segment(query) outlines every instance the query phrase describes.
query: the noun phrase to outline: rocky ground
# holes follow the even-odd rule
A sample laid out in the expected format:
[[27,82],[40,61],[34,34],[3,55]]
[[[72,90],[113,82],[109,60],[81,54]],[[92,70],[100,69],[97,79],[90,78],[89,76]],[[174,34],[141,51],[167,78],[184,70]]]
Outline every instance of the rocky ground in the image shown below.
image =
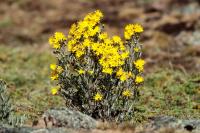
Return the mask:
[[192,120],[181,120],[173,117],[167,116],[160,116],[152,118],[149,122],[141,126],[133,126],[135,125],[130,123],[118,124],[118,125],[113,123],[113,124],[110,123],[97,121],[90,117],[79,112],[68,110],[70,109],[64,108],[60,108],[58,109],[50,109],[43,114],[43,120],[33,123],[35,124],[31,127],[27,127],[29,126],[24,127],[16,128],[4,125],[0,125],[0,132],[3,133],[45,133],[77,133],[75,132],[84,133],[88,132],[95,133],[99,133],[103,132],[108,133],[114,132],[139,133],[175,133],[184,132],[182,133],[192,132],[196,133],[200,132],[200,120],[190,119]]

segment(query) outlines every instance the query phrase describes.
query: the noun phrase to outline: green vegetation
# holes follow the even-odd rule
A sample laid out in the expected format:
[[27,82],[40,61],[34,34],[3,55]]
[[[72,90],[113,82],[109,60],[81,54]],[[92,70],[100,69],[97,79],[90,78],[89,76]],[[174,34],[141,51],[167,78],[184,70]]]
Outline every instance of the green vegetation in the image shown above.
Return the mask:
[[[36,118],[40,116],[42,112],[49,108],[53,107],[62,106],[64,103],[63,99],[57,96],[52,96],[50,92],[53,85],[50,81],[49,76],[50,72],[49,67],[50,63],[54,61],[53,55],[49,54],[51,50],[47,48],[43,49],[42,46],[38,47],[30,46],[17,46],[14,48],[10,46],[0,45],[0,74],[1,72],[0,78],[5,80],[8,84],[9,91],[13,100],[15,101],[15,105],[18,109],[19,113],[23,113],[27,114],[31,118]],[[140,122],[150,117],[157,115],[170,115],[175,116],[181,118],[200,118],[200,112],[199,108],[200,102],[200,75],[188,75],[176,70],[172,70],[163,69],[146,75],[144,87],[140,90],[141,99],[136,109],[137,113],[135,119]]]
[[15,101],[15,105],[20,113],[24,113],[31,117],[37,118],[43,111],[50,107],[55,107],[63,104],[61,97],[52,97],[49,90],[50,90],[51,84],[49,78],[49,65],[53,60],[52,56],[50,55],[48,50],[40,52],[40,48],[31,46],[26,46],[20,47],[20,46],[13,48],[11,46],[7,46],[1,45],[0,48],[0,65],[1,63],[0,72],[1,73],[0,78],[4,80],[8,83],[12,99]]
[[14,110],[12,103],[13,105],[13,101],[10,98],[10,96],[7,91],[7,87],[6,83],[2,80],[0,80],[0,124],[5,124],[3,125],[8,124],[14,126],[22,126],[26,118],[26,117],[25,113],[24,115],[19,115],[15,112],[15,108]]
[[159,115],[167,115],[174,116],[180,118],[200,118],[200,112],[198,107],[200,104],[200,95],[199,91],[200,89],[200,85],[197,80],[200,76],[200,75],[187,75],[177,70],[173,70],[163,69],[165,70],[160,70],[154,73],[147,75],[146,81],[144,87],[145,88],[141,88],[141,98],[140,102],[138,106],[138,110],[139,114],[135,116],[139,116],[138,120]]

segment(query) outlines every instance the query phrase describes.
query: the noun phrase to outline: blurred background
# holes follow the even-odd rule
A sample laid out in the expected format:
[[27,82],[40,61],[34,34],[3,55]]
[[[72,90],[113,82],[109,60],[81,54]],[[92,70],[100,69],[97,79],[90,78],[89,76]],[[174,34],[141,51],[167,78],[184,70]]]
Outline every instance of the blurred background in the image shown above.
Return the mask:
[[[66,35],[71,24],[81,19],[88,13],[99,9],[104,13],[104,17],[103,21],[106,31],[111,35],[117,34],[123,37],[123,30],[126,24],[131,23],[141,23],[145,30],[141,37],[141,42],[144,48],[144,52],[143,56],[147,63],[145,67],[145,75],[147,75],[147,81],[144,88],[152,88],[156,90],[155,86],[159,88],[165,87],[169,85],[187,83],[188,79],[187,76],[196,75],[200,74],[200,0],[0,0],[0,77],[8,82],[12,98],[16,99],[16,105],[21,111],[36,117],[44,110],[49,107],[62,106],[64,103],[60,97],[52,97],[49,89],[52,85],[49,78],[49,64],[55,61],[48,43],[48,37],[57,31],[63,31]],[[200,82],[199,76],[195,76],[195,82],[190,103],[188,103],[189,113],[195,111],[196,105],[200,104],[200,86],[195,84]],[[175,98],[179,101],[175,103],[178,107],[185,108],[188,100]],[[162,103],[158,105],[159,100],[166,100],[164,95],[161,99],[154,97],[155,105],[164,108],[166,103]],[[174,95],[184,96],[188,93],[178,93]],[[184,113],[176,110],[177,116]],[[195,117],[199,116],[199,108],[198,110]],[[155,108],[153,104],[147,108]],[[174,97],[168,97],[170,102]],[[160,74],[154,75],[158,70]],[[157,81],[151,81],[157,78]],[[150,94],[144,98],[150,97]],[[157,114],[161,113],[158,110]],[[169,96],[172,95],[170,91]]]
[[[0,0],[0,41],[1,45],[8,45],[14,47],[21,45],[37,45],[40,50],[47,48],[48,37],[56,31],[64,31],[66,34],[71,24],[84,17],[88,13],[97,9],[101,9],[105,16],[103,21],[106,25],[106,29],[109,33],[111,35],[117,34],[123,36],[123,32],[124,26],[128,23],[133,23],[137,22],[143,24],[145,31],[141,39],[145,49],[145,57],[147,60],[149,65],[159,65],[179,68],[185,71],[200,71],[200,61],[198,57],[200,54],[200,9],[200,0],[55,0]],[[146,69],[151,69],[154,67],[150,66]]]

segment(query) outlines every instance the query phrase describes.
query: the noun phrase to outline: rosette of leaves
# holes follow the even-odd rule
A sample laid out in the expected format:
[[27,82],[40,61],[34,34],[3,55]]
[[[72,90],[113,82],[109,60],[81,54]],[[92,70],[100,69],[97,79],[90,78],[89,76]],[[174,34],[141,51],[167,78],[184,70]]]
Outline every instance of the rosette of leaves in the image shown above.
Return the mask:
[[21,126],[25,120],[26,119],[25,115],[21,116],[17,115],[12,104],[12,102],[9,95],[7,91],[7,87],[5,81],[1,80],[0,81],[0,124],[15,126]]

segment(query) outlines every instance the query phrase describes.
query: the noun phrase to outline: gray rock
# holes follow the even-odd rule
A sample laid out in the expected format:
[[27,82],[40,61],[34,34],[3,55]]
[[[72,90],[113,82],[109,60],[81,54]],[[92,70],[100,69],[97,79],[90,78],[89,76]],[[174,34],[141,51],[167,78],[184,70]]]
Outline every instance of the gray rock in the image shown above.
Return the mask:
[[22,127],[16,128],[18,127],[9,127],[0,125],[0,133],[71,133],[73,132],[72,129],[64,128],[52,128],[46,129],[48,128],[44,129],[46,128],[37,129],[29,127]]
[[89,116],[77,111],[73,111],[68,109],[69,108],[59,108],[57,109],[50,109],[46,111],[43,115],[43,116],[45,123],[46,127],[51,127],[52,124],[52,127],[61,127],[72,128],[76,129],[83,128],[88,129],[95,128],[98,122]]
[[95,128],[97,125],[97,121],[90,117],[82,113],[77,111],[73,111],[66,108],[59,108],[57,109],[50,109],[46,111],[43,115],[44,122],[46,126],[46,128],[41,128],[23,127],[14,127],[7,125],[0,124],[0,133],[71,133],[75,130],[73,129],[81,129],[79,128],[90,129]]
[[150,124],[148,124],[145,126],[154,130],[157,130],[163,127],[175,128],[175,129],[177,128],[184,129],[188,131],[196,131],[200,132],[200,120],[190,119],[192,120],[183,120],[177,119],[173,117],[169,116],[158,116],[160,117],[155,117],[151,119]]
[[183,120],[181,123],[181,127],[182,127],[188,130],[199,130],[200,132],[200,120],[196,120],[192,119],[194,120]]

